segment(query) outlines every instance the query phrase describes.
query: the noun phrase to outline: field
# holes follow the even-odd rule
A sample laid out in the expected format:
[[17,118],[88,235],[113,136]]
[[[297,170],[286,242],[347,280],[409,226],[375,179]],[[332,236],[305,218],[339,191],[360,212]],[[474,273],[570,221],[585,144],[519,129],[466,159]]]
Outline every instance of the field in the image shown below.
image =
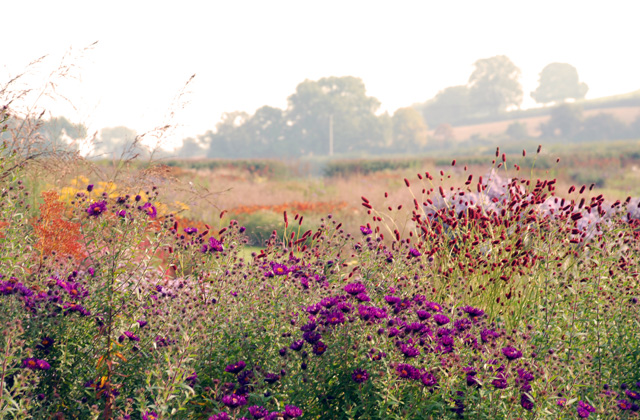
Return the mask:
[[292,162],[195,162],[107,164],[51,157],[31,159],[4,147],[0,164],[0,321],[6,326],[0,340],[0,418],[139,419],[505,419],[636,418],[640,409],[640,316],[638,275],[640,227],[640,198],[638,141],[507,150],[469,150],[459,155],[372,161],[324,162],[334,176],[316,177],[294,171]]
[[[551,118],[548,115],[544,116],[537,116],[479,124],[455,127],[452,127],[453,137],[458,141],[468,140],[475,135],[482,137],[488,137],[494,135],[499,135],[505,133],[509,125],[515,122],[519,122],[526,127],[529,135],[533,137],[540,137],[540,124],[546,123]],[[610,114],[625,124],[631,124],[636,118],[640,117],[640,107],[634,106],[618,107],[585,110],[583,116],[587,118],[601,113]],[[433,129],[429,134],[433,136]]]

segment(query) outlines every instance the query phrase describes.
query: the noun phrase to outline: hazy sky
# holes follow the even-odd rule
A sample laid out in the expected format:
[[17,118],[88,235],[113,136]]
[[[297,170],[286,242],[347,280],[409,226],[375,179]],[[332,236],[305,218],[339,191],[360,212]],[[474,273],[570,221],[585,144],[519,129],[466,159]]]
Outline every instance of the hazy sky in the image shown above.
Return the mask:
[[[70,118],[94,128],[123,125],[142,131],[164,123],[173,99],[192,74],[197,74],[184,98],[190,102],[175,118],[182,127],[178,134],[193,135],[213,128],[223,112],[241,110],[251,113],[264,104],[284,108],[287,98],[304,79],[350,75],[362,78],[369,94],[382,102],[382,110],[392,113],[398,108],[429,99],[445,87],[466,83],[477,59],[506,54],[522,71],[526,107],[534,104],[528,94],[536,88],[540,69],[552,62],[568,62],[576,67],[582,80],[589,85],[588,98],[640,90],[640,58],[637,53],[639,3],[630,0],[588,1],[543,0],[529,1],[430,1],[303,1],[171,1],[37,1],[23,0],[2,3],[2,44],[0,48],[0,80],[2,84],[25,68],[27,63],[47,53],[50,57],[40,71],[55,65],[71,47],[73,55],[97,40],[95,47],[74,61],[80,80],[62,83],[58,89],[76,105],[78,112],[64,111]],[[63,110],[47,104],[55,115]]]

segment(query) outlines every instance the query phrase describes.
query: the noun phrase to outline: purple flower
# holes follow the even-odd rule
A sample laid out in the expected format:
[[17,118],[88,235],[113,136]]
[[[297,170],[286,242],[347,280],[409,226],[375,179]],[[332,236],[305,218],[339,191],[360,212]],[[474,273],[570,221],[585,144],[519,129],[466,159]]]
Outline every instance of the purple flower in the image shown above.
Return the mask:
[[364,369],[355,369],[352,374],[351,376],[354,382],[358,383],[362,383],[368,380],[369,376],[368,372]]
[[339,311],[335,311],[327,315],[327,323],[331,325],[335,325],[342,324],[346,321],[345,320],[343,313]]
[[432,374],[428,372],[427,372],[423,374],[420,378],[423,384],[428,387],[432,387],[437,385],[437,378]]
[[414,248],[410,248],[409,252],[409,256],[416,258],[422,255],[418,250]]
[[588,418],[590,415],[590,413],[595,412],[595,408],[589,404],[583,401],[579,401],[576,407],[577,412],[580,417],[584,418]]
[[299,408],[295,406],[289,405],[285,405],[285,409],[284,414],[285,418],[295,418],[303,415],[303,411]]
[[396,365],[396,372],[400,378],[409,379],[417,379],[420,377],[418,369],[409,364],[401,364],[403,363]]
[[372,231],[371,228],[367,226],[360,226],[360,230],[364,236],[369,235],[373,232]]
[[440,304],[433,302],[425,302],[425,307],[430,310],[435,312],[439,312],[442,311],[442,307]]
[[300,351],[302,348],[304,344],[304,340],[296,340],[298,341],[294,341],[290,346],[290,350],[291,349],[295,351]]
[[526,410],[530,411],[534,408],[534,404],[530,397],[526,394],[522,394],[520,402],[522,407]]
[[633,400],[640,400],[640,393],[630,390],[626,389],[625,392],[626,396],[632,399]]
[[229,420],[230,418],[228,413],[224,412],[221,412],[211,417],[210,416],[208,420]]
[[466,306],[462,308],[463,311],[468,314],[470,318],[474,319],[479,318],[483,316],[485,312],[481,309],[470,306]]
[[196,384],[198,380],[197,374],[198,373],[194,372],[192,374],[186,377],[185,381],[192,387]]
[[256,405],[249,407],[248,410],[251,416],[255,419],[260,419],[268,415],[269,413],[267,409],[261,406],[254,406]]
[[47,336],[46,336],[41,339],[39,344],[36,346],[37,348],[42,350],[50,348],[53,345],[54,341],[55,340]]
[[272,270],[275,275],[282,276],[287,275],[290,271],[288,267],[286,265],[277,263],[272,263]]
[[417,310],[416,313],[419,319],[422,320],[430,319],[431,315],[428,311],[422,310]]
[[94,186],[93,184],[89,184],[86,189],[89,193],[90,192],[93,190]]
[[150,218],[154,219],[157,215],[157,209],[151,203],[147,202],[142,207],[142,208]]
[[139,320],[137,321],[138,323],[140,328],[141,328],[145,327],[148,323],[147,321],[143,320]]
[[401,347],[401,351],[405,357],[409,358],[413,358],[418,356],[420,353],[419,349],[415,348],[415,347],[404,344]]
[[480,332],[482,342],[488,342],[493,339],[499,337],[499,334],[493,330],[489,329],[485,329]]
[[559,398],[556,403],[559,407],[565,407],[566,403],[567,403],[567,399],[565,398]]
[[502,374],[498,374],[496,378],[492,381],[492,385],[497,389],[503,389],[507,388],[508,384],[505,376],[501,373]]
[[618,400],[618,407],[622,410],[629,410],[632,408],[632,404],[629,401],[625,400]]
[[231,395],[225,395],[222,399],[222,403],[227,406],[231,408],[237,408],[237,407],[246,405],[247,403],[246,397],[245,397],[241,395],[233,394]]
[[222,243],[213,237],[209,237],[209,243],[208,250],[212,252],[221,252],[223,251],[223,247]]
[[444,325],[449,323],[450,321],[450,320],[447,316],[440,314],[435,314],[433,318],[435,322],[439,325]]
[[129,331],[125,331],[124,334],[130,341],[136,341],[136,342],[140,341],[140,338],[131,332]]
[[507,359],[510,360],[515,360],[521,357],[522,357],[522,352],[510,346],[506,346],[508,347],[502,348],[502,352]]
[[472,327],[471,322],[471,321],[465,318],[461,318],[463,319],[459,319],[454,322],[454,327],[460,332],[462,332]]
[[321,341],[317,341],[313,346],[313,353],[317,355],[322,355],[327,350],[327,346]]
[[368,302],[371,300],[369,296],[365,293],[367,292],[363,292],[361,293],[360,293],[355,296],[357,300],[361,301],[362,302]]
[[353,295],[357,295],[361,293],[366,292],[366,288],[364,284],[358,282],[356,283],[350,283],[345,286],[344,289],[347,293]]
[[107,202],[103,200],[104,201],[96,202],[92,203],[87,209],[86,212],[87,212],[89,216],[96,217],[100,216],[102,213],[106,211],[107,207]]
[[194,227],[186,227],[188,228],[184,228],[183,230],[186,234],[190,235],[194,234],[198,232],[198,229]]
[[227,372],[236,374],[240,372],[246,367],[246,363],[243,361],[238,361],[238,362],[228,365],[225,367],[225,371]]
[[330,308],[338,303],[338,299],[339,298],[331,296],[333,297],[328,297],[324,298],[320,301],[320,305],[323,307],[328,308],[326,309]]
[[156,412],[145,411],[142,416],[142,420],[157,420],[158,417]]

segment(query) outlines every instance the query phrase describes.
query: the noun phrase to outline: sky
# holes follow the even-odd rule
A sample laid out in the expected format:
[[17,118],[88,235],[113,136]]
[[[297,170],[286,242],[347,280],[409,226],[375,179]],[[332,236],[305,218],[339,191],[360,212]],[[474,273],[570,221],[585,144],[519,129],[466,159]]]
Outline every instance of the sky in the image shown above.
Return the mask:
[[[540,70],[551,62],[566,62],[576,67],[581,80],[589,85],[588,99],[640,90],[640,59],[636,54],[638,2],[613,0],[607,2],[562,0],[509,1],[485,0],[362,1],[358,0],[288,1],[176,1],[113,0],[108,2],[19,0],[2,4],[3,43],[0,49],[0,88],[13,77],[25,71],[30,62],[47,54],[42,63],[30,69],[23,82],[37,94],[49,79],[57,84],[56,92],[68,101],[41,99],[36,103],[51,115],[63,115],[96,131],[103,127],[124,125],[141,132],[166,124],[177,124],[173,141],[213,129],[223,113],[238,110],[251,114],[264,104],[286,109],[287,99],[301,81],[331,76],[358,76],[365,82],[367,93],[381,101],[380,111],[393,113],[396,109],[428,100],[447,86],[466,84],[476,60],[505,54],[522,70],[523,108],[535,105],[528,93],[536,89]],[[48,77],[61,63],[73,64],[69,78]]]

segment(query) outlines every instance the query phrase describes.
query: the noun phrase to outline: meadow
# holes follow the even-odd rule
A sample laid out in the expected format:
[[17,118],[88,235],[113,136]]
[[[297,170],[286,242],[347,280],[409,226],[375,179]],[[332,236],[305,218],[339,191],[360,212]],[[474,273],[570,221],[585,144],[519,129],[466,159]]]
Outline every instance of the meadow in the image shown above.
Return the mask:
[[265,169],[264,165],[193,168],[192,163],[108,166],[76,159],[28,158],[4,144],[0,166],[0,320],[5,326],[0,341],[0,418],[74,419],[510,419],[637,418],[640,398],[640,317],[638,277],[640,218],[634,143],[610,145],[604,153],[533,148],[515,153],[497,150],[454,160],[443,156],[405,165],[385,164],[392,169],[373,171],[371,162],[349,161],[333,177],[311,178]]

